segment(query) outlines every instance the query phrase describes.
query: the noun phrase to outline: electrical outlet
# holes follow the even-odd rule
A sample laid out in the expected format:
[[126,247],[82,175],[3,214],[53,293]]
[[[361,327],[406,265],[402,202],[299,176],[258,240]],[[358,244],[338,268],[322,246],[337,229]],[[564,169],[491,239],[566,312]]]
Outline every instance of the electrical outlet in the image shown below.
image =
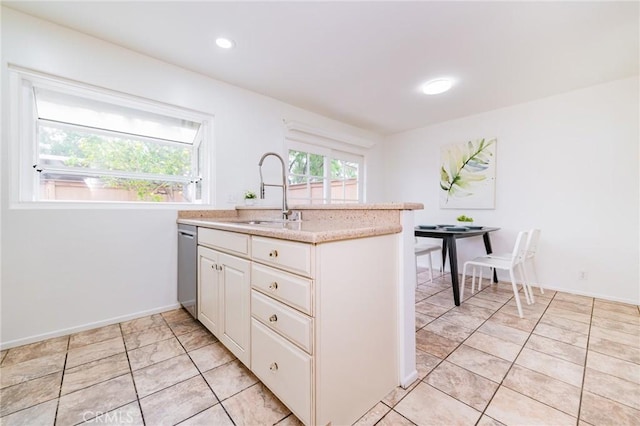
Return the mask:
[[588,275],[586,271],[579,271],[578,275],[578,279],[581,280],[586,280],[588,279]]
[[237,203],[238,199],[238,198],[237,194],[233,193],[228,193],[227,196],[227,203],[233,204],[231,203]]

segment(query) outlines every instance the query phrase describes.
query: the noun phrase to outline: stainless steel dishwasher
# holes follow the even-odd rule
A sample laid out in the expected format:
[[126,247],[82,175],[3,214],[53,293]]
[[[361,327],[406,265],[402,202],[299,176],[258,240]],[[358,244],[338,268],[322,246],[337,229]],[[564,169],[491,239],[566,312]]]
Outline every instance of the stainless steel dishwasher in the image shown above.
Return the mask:
[[195,318],[197,318],[197,227],[192,225],[178,224],[178,275],[177,279],[178,285],[178,302]]

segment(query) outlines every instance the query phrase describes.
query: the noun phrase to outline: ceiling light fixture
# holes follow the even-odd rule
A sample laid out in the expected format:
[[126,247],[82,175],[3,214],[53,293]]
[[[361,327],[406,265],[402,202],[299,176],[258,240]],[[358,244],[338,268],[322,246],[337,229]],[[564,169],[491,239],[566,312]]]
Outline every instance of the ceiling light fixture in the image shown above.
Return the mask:
[[233,40],[221,37],[216,39],[216,45],[221,48],[226,49],[230,49],[234,47],[235,46],[235,42]]
[[447,91],[452,87],[453,83],[452,79],[444,78],[438,78],[440,79],[435,79],[423,84],[422,89],[421,89],[423,93],[429,95],[433,95],[443,93]]

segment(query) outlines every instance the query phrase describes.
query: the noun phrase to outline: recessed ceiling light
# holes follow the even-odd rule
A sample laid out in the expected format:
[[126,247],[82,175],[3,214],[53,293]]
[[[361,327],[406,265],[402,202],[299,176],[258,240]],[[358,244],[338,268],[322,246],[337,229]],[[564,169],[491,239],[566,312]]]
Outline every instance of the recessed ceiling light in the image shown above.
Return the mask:
[[440,79],[435,79],[428,82],[423,85],[421,90],[424,94],[433,95],[442,93],[448,91],[452,87],[453,83],[452,79],[444,78],[438,78]]
[[226,49],[230,49],[234,47],[235,46],[235,42],[233,40],[221,37],[216,39],[216,45],[221,48]]

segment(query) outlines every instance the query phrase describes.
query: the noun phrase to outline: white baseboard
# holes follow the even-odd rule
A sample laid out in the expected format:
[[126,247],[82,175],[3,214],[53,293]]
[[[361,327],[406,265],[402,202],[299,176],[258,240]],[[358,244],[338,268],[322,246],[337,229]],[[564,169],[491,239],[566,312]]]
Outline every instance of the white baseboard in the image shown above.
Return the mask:
[[91,323],[88,323],[77,326],[41,334],[13,340],[5,342],[0,342],[0,350],[3,350],[48,339],[67,335],[83,331],[101,327],[151,315],[176,309],[182,306],[178,303],[135,313],[107,319]]
[[[543,285],[543,290],[550,290],[555,291],[582,296],[591,297],[599,299],[606,300],[628,304],[635,305],[640,305],[640,300],[636,300],[636,301],[629,299],[614,297],[608,295],[590,292],[586,292],[563,288],[557,287],[547,286]],[[533,285],[534,290],[538,286]]]
[[[639,306],[640,304],[640,300],[634,300],[626,298],[615,297],[608,295],[595,292],[587,292],[571,289],[544,285],[546,284],[541,284],[544,290],[558,291],[564,293],[572,294],[617,302]],[[508,285],[511,285],[509,279],[500,279],[505,277],[499,277],[499,281]],[[438,272],[439,267],[434,263],[434,278],[439,275]],[[449,269],[445,267],[444,275],[450,275]],[[460,268],[459,271],[460,279],[463,271]],[[536,284],[533,284],[534,289],[538,287]],[[424,269],[428,267],[428,265],[424,265]]]
[[410,387],[415,381],[419,379],[418,373],[416,369],[413,372],[406,377],[401,378],[400,385],[403,389],[406,389]]

